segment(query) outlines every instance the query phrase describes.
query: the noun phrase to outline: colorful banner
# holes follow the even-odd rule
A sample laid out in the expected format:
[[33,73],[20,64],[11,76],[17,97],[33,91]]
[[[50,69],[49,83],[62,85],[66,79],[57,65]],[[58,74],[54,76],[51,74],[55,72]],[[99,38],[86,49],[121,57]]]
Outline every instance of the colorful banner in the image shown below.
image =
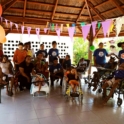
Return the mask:
[[12,28],[13,22],[10,22],[10,27],[12,31]]
[[16,29],[18,30],[18,24],[15,24]]
[[81,23],[81,27],[85,25],[85,22],[81,22],[80,25]]
[[21,26],[22,35],[24,32],[24,26]]
[[93,35],[94,37],[96,33],[96,29],[97,21],[95,21],[91,23],[92,25]]
[[27,29],[29,37],[30,37],[30,35],[31,27],[27,27]]
[[68,30],[69,36],[71,40],[72,42],[73,40],[74,33],[75,31],[75,27],[69,27]]
[[40,39],[40,35],[39,37],[40,32],[40,28],[36,28],[36,32],[38,39]]
[[47,33],[48,28],[44,28],[44,33]]
[[91,24],[87,24],[89,25],[82,26],[82,33],[84,40],[85,41],[90,30]]
[[111,20],[107,20],[103,22],[101,22],[102,24],[103,29],[104,37],[106,37],[107,33],[109,30],[109,28],[111,24]]
[[69,28],[69,24],[66,24],[67,28]]
[[98,28],[99,30],[101,26],[101,22],[98,22]]
[[56,28],[56,32],[59,40],[60,40],[60,33],[61,31],[59,27],[57,30]]
[[8,21],[9,20],[5,19],[6,26],[8,27]]

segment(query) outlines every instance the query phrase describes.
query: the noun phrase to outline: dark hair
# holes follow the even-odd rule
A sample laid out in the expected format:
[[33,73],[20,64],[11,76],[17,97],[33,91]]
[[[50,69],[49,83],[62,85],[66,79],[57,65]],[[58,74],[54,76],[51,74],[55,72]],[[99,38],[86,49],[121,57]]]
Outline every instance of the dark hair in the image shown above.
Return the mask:
[[19,45],[23,46],[23,43],[21,41],[18,45],[19,47]]
[[53,40],[52,45],[57,44],[55,40],[54,42]]
[[40,44],[40,46],[44,45],[45,44]]
[[100,42],[99,45],[103,44],[104,43]]
[[40,54],[44,55],[43,54],[39,52],[35,55],[38,56]]
[[65,55],[69,58],[70,58],[70,55]]
[[116,45],[119,47],[123,46],[121,45],[124,44],[124,42],[121,42]]
[[110,48],[117,48],[113,45],[111,45]]
[[29,55],[28,54],[25,58],[25,61],[28,57],[32,57]]
[[53,60],[54,61],[59,59],[57,58],[56,56]]
[[2,61],[4,57],[7,58],[8,61],[8,56],[7,55],[3,55],[2,57]]

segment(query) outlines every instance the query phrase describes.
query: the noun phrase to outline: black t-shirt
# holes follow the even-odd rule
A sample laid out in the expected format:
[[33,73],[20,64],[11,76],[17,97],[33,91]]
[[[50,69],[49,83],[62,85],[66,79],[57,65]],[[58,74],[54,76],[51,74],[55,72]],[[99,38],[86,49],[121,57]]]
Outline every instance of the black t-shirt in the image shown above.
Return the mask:
[[23,68],[26,75],[27,74],[29,76],[30,76],[30,72],[31,74],[33,67],[34,69],[34,65],[31,63],[27,66],[25,61],[21,62],[23,63],[20,63],[19,67]]

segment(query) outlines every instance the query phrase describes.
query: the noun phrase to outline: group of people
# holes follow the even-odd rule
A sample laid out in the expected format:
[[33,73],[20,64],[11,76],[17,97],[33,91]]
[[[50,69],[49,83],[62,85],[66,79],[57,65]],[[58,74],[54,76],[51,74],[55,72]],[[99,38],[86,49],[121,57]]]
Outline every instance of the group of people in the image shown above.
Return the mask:
[[[99,48],[95,50],[93,55],[94,57],[94,65],[97,67],[103,67],[109,69],[107,68],[111,69],[115,69],[115,65],[114,63],[115,57],[118,59],[118,68],[117,66],[115,73],[114,71],[113,76],[110,80],[109,78],[105,80],[102,87],[103,89],[103,98],[104,96],[103,104],[106,104],[109,99],[113,94],[115,89],[118,87],[121,80],[124,79],[124,42],[120,42],[122,43],[118,43],[118,47],[122,48],[123,49],[119,51],[118,55],[116,55],[114,51],[114,53],[107,54],[109,53],[106,51],[107,50],[103,48],[104,44],[102,43],[99,44]],[[108,96],[106,94],[106,88],[108,87],[112,87]],[[109,56],[114,56],[114,57],[111,57],[110,61],[107,64],[106,59],[106,55],[107,57]],[[94,91],[96,88],[97,87],[94,87]],[[104,72],[101,74],[104,75]],[[112,48],[116,48],[114,47],[112,46]],[[99,71],[98,69],[98,72],[100,75]],[[96,74],[95,76],[97,76]]]

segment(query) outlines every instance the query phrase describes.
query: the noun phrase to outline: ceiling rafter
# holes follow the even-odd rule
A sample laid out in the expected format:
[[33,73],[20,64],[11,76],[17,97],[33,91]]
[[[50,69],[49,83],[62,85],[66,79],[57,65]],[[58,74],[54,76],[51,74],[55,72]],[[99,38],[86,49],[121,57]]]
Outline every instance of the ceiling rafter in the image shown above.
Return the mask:
[[79,18],[80,18],[83,11],[85,7],[85,1],[84,3],[81,10],[80,11],[80,12],[76,20],[76,24],[78,22]]
[[[23,16],[24,18],[25,16],[26,10],[27,0],[25,0],[24,3]],[[24,25],[24,21],[22,24]]]
[[87,1],[87,2],[89,6],[97,15],[102,21],[106,19],[96,10],[91,2]]
[[87,7],[90,18],[90,19],[92,23],[93,19],[90,9],[88,5],[87,0],[85,0],[86,6]]
[[113,0],[108,0],[112,2],[113,2],[119,11],[124,15],[124,9],[122,9],[120,5],[119,5],[117,1]]
[[94,7],[96,8],[101,6],[109,2],[109,0],[107,0],[103,2],[99,4],[98,4],[95,6]]
[[55,13],[57,7],[58,1],[59,0],[56,0],[55,3],[54,9],[52,14],[51,21],[53,20]]
[[14,0],[9,0],[7,1],[3,1],[5,2],[1,3],[2,7],[8,4]]
[[14,0],[8,4],[3,10],[3,13],[7,10],[19,0]]

